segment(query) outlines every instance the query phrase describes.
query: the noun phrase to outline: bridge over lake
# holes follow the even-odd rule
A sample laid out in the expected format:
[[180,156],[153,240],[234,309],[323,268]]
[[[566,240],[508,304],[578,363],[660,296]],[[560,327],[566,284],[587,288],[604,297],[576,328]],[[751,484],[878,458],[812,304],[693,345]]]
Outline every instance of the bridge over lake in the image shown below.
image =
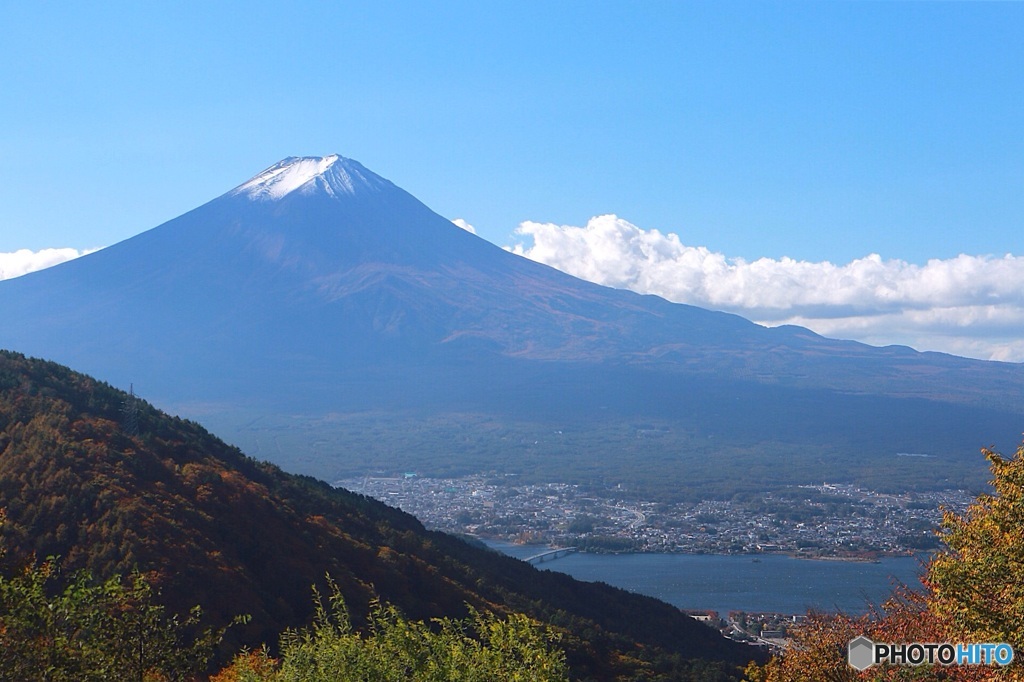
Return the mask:
[[569,547],[565,548],[554,548],[523,559],[525,561],[532,564],[537,564],[542,563],[548,560],[554,560],[556,559],[578,551],[576,547]]

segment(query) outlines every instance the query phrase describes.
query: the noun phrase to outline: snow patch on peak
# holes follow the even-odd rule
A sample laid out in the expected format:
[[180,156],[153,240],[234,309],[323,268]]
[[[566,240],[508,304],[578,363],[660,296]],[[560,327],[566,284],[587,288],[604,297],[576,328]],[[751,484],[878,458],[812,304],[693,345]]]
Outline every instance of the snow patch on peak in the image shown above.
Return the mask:
[[340,195],[354,195],[361,189],[377,190],[389,183],[366,169],[358,162],[335,155],[322,157],[289,157],[268,168],[233,190],[232,195],[244,194],[253,200],[278,200],[295,191],[308,195],[319,190],[333,197]]

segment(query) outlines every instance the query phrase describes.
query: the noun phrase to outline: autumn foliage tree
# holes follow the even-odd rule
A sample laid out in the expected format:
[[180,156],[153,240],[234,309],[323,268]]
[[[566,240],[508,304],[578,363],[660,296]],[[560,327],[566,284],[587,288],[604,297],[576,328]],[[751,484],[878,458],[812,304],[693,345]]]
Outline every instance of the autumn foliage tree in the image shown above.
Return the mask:
[[1006,458],[990,450],[984,451],[993,472],[993,493],[980,496],[963,517],[949,513],[945,514],[943,540],[948,549],[933,560],[928,575],[931,592],[930,606],[950,636],[975,641],[1009,642],[1024,654],[1024,524],[1024,444],[1013,457]]
[[806,625],[798,631],[791,649],[763,666],[750,665],[746,672],[750,682],[804,682],[858,680],[956,680],[962,682],[999,679],[1024,680],[1024,665],[1019,658],[1005,668],[982,666],[878,666],[859,673],[846,663],[848,641],[862,634],[876,642],[1005,642],[1011,644],[1018,656],[1024,657],[1024,444],[1009,458],[988,449],[983,450],[993,472],[992,493],[981,495],[963,516],[946,511],[940,533],[945,548],[930,561],[923,579],[924,589],[916,592],[902,587],[889,601],[860,618],[842,614],[811,614]]

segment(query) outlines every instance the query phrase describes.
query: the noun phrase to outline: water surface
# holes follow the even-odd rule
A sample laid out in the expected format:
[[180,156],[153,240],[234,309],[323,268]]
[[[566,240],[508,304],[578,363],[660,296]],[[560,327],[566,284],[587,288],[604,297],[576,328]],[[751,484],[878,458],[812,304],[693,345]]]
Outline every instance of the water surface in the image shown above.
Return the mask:
[[[798,559],[783,555],[746,555],[632,554],[613,555],[576,553],[540,564],[538,568],[563,572],[581,580],[600,581],[631,591],[655,597],[681,608],[719,611],[722,615],[731,610],[760,612],[803,613],[810,609],[863,613],[869,605],[884,602],[897,581],[919,589],[922,559],[910,557],[882,558],[879,563]],[[540,546],[524,546],[488,541],[488,545],[518,558],[530,557],[548,548]]]

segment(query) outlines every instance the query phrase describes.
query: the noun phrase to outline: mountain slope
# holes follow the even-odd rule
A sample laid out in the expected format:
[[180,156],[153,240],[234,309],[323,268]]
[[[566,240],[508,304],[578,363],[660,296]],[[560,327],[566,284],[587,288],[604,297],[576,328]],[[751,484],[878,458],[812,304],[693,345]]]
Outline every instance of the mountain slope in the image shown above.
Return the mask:
[[[654,342],[678,344],[719,334],[735,339],[755,328],[738,317],[689,308],[685,323],[665,331],[653,323],[666,319],[678,308],[656,299],[595,286],[507,253],[451,225],[404,192],[349,160],[336,160],[314,181],[283,195],[264,190],[259,177],[279,177],[274,167],[225,195],[158,228],[60,268],[32,274],[4,284],[3,304],[27,324],[5,330],[4,341],[13,347],[46,346],[60,358],[77,359],[115,373],[132,353],[142,351],[155,361],[171,343],[188,343],[197,365],[233,357],[251,362],[278,360],[282,348],[297,358],[310,357],[345,368],[370,355],[375,360],[403,360],[423,350],[456,356],[474,345],[501,355],[554,360],[602,359],[651,352]],[[373,177],[348,193],[339,177],[350,173]],[[237,347],[245,333],[260,333],[260,344]],[[76,340],[46,337],[74,327]],[[308,159],[282,161],[285,166],[309,164]],[[99,356],[98,350],[112,343],[114,348]]]
[[0,354],[0,507],[7,510],[5,541],[12,557],[62,555],[66,569],[85,567],[99,576],[139,568],[153,575],[169,605],[181,611],[199,602],[216,623],[241,612],[253,615],[250,625],[232,632],[250,646],[274,640],[283,627],[302,625],[311,614],[310,587],[329,573],[337,580],[358,622],[375,595],[397,605],[412,619],[465,615],[465,604],[502,611],[522,611],[564,629],[575,674],[603,679],[646,669],[650,661],[698,657],[744,663],[751,651],[732,643],[665,604],[602,585],[582,583],[424,529],[414,518],[377,502],[251,460],[190,422],[170,417],[108,386],[55,364],[4,352]]
[[[797,327],[767,329],[731,315],[593,285],[504,251],[456,227],[407,193],[353,161],[334,156],[286,159],[220,197],[174,220],[107,249],[54,268],[0,283],[0,346],[67,363],[121,385],[133,383],[157,403],[201,420],[250,452],[272,458],[291,469],[330,478],[354,471],[340,455],[350,435],[312,426],[337,413],[391,414],[408,423],[400,439],[375,442],[369,468],[409,466],[414,460],[392,455],[401,441],[407,454],[437,448],[410,436],[437,418],[456,421],[466,414],[511,424],[520,438],[531,429],[561,430],[567,420],[580,429],[657,418],[672,436],[664,454],[683,452],[704,460],[709,437],[732,454],[761,451],[777,462],[779,453],[826,447],[835,451],[809,474],[812,480],[828,477],[837,458],[869,456],[875,469],[897,451],[926,452],[958,462],[984,444],[1013,445],[1024,419],[1024,367],[831,340]],[[473,451],[452,456],[479,470],[488,468],[483,452],[502,448],[480,429],[469,435]],[[620,476],[637,464],[635,457],[620,468],[606,452],[594,454],[605,475]],[[304,432],[283,451],[265,446],[282,430]],[[734,409],[747,395],[758,398],[745,409]],[[281,414],[303,418],[283,424]]]

